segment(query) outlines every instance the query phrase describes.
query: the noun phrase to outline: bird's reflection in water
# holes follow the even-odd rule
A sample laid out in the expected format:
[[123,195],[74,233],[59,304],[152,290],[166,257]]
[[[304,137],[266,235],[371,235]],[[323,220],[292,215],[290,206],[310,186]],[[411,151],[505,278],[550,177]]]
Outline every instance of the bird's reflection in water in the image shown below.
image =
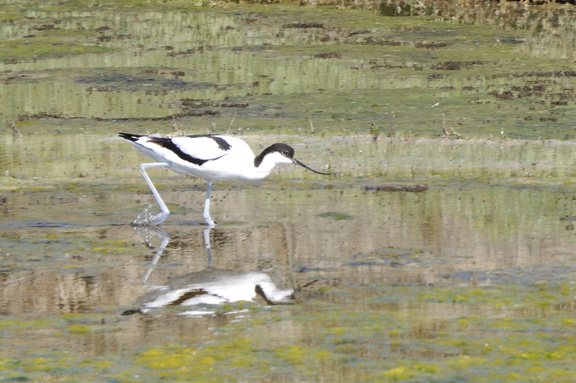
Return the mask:
[[124,311],[123,315],[129,315],[137,313],[149,313],[160,308],[172,306],[179,306],[185,308],[181,315],[194,316],[203,316],[215,314],[218,307],[225,304],[243,301],[256,301],[259,297],[267,304],[294,304],[294,293],[302,288],[296,289],[281,289],[272,280],[268,274],[256,271],[245,272],[232,270],[215,269],[211,267],[212,251],[210,243],[211,226],[203,231],[208,266],[205,270],[187,274],[171,279],[167,285],[152,286],[147,283],[150,276],[170,241],[170,237],[164,229],[157,227],[142,227],[137,229],[140,234],[149,245],[154,237],[160,238],[161,242],[151,264],[142,279],[142,284],[152,291],[143,297],[141,309]]

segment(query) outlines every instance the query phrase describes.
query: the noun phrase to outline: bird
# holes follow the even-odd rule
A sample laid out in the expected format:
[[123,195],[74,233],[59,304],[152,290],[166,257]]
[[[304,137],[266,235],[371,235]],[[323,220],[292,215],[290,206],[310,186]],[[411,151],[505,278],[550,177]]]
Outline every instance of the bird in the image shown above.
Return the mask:
[[157,134],[145,135],[126,133],[119,133],[120,137],[127,140],[141,152],[158,162],[140,164],[140,171],[161,209],[159,214],[151,216],[145,216],[146,211],[137,218],[134,224],[138,226],[156,226],[164,222],[169,216],[170,212],[147,173],[147,168],[166,167],[177,173],[184,174],[203,179],[207,182],[207,189],[203,217],[209,227],[217,226],[210,213],[210,200],[213,181],[236,179],[251,180],[260,180],[266,178],[272,171],[276,165],[293,163],[320,175],[333,175],[333,173],[320,172],[311,168],[294,158],[295,151],[292,147],[284,143],[276,143],[268,147],[256,156],[250,147],[245,141],[233,136],[208,134],[200,135],[181,135],[169,137]]
[[182,306],[188,309],[181,314],[188,316],[202,316],[214,314],[216,307],[235,302],[244,301],[255,301],[260,298],[269,305],[294,304],[296,289],[280,289],[268,274],[256,271],[241,271],[211,268],[205,270],[182,275],[172,279],[166,285],[154,286],[149,286],[150,292],[141,298],[143,308],[139,310],[131,310],[124,315],[138,312],[145,313],[164,307]]

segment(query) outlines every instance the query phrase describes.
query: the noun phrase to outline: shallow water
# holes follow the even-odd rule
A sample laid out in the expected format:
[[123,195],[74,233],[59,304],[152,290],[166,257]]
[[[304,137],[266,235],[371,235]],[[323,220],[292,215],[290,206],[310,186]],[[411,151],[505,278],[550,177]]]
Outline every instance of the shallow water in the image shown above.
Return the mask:
[[[572,139],[574,110],[572,63],[560,46],[547,44],[554,36],[492,26],[463,26],[426,18],[389,18],[351,10],[346,13],[330,8],[261,7],[179,8],[119,9],[104,1],[75,11],[47,1],[40,9],[14,10],[15,1],[6,6],[0,32],[4,39],[0,78],[4,122],[15,126],[0,133],[0,381],[261,381],[272,382],[315,381],[353,382],[396,381],[571,381],[574,371],[576,246],[574,188],[576,159]],[[313,168],[337,173],[326,178],[296,167],[284,166],[259,183],[231,182],[215,184],[211,210],[219,226],[206,233],[202,217],[205,183],[157,168],[149,172],[173,213],[161,229],[136,229],[129,224],[154,201],[137,169],[146,159],[116,133],[229,131],[242,136],[257,152],[276,141],[293,144],[298,159]],[[569,22],[551,30],[570,35]]]
[[[564,176],[574,167],[571,143],[380,139],[375,143],[371,136],[325,139],[294,136],[245,136],[253,148],[274,140],[293,143],[299,159],[318,169],[329,163],[338,176],[323,177],[287,165],[270,178],[257,184],[234,182],[215,184],[212,215],[221,225],[210,231],[207,251],[201,214],[205,184],[162,170],[150,174],[173,212],[161,231],[132,228],[129,223],[153,200],[136,168],[144,157],[112,134],[101,136],[64,133],[29,135],[19,139],[0,161],[10,172],[3,177],[1,236],[2,375],[4,379],[34,379],[140,381],[172,380],[235,381],[234,373],[259,381],[321,380],[352,381],[427,379],[526,380],[528,370],[540,365],[538,377],[566,379],[573,366],[574,347],[575,203]],[[294,298],[274,305],[273,294],[255,294],[256,286],[271,284],[280,290],[294,290]],[[158,296],[184,288],[190,289],[185,298],[160,305]],[[485,364],[498,364],[497,372],[486,371]],[[316,152],[327,141],[331,151]],[[524,174],[528,163],[532,175]],[[81,143],[91,143],[85,151]]]

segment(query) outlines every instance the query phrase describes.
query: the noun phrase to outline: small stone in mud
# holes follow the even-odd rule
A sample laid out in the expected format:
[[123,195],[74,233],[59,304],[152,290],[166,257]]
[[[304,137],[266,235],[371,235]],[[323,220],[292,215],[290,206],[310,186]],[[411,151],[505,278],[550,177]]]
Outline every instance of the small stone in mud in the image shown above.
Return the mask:
[[316,58],[324,59],[335,58],[342,58],[342,57],[341,53],[337,52],[325,52],[323,53],[319,53],[314,55],[313,57]]
[[302,23],[291,23],[284,26],[286,28],[297,28],[304,29],[315,28],[319,28],[323,29],[324,28],[324,24],[320,23],[310,22],[304,22]]
[[423,192],[428,190],[428,185],[377,185],[375,186],[365,186],[363,190],[370,191],[376,191],[397,192]]

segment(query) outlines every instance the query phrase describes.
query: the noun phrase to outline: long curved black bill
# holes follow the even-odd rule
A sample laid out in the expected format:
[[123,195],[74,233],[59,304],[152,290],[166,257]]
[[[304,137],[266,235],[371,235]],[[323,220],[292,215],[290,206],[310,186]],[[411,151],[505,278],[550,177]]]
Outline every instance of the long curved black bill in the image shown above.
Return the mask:
[[311,168],[294,158],[293,161],[294,163],[299,165],[305,168],[306,169],[318,174],[323,175],[334,175],[334,173],[326,173],[315,170]]

